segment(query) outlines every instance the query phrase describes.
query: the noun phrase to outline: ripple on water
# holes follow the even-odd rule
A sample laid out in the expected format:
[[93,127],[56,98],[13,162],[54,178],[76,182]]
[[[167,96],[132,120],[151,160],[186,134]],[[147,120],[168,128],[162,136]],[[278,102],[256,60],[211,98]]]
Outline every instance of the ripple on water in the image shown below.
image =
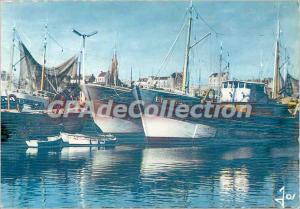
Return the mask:
[[[141,207],[278,207],[274,200],[282,184],[286,186],[287,191],[298,192],[299,182],[298,142],[286,139],[261,141],[249,139],[237,140],[224,138],[215,140],[205,140],[195,143],[154,145],[145,143],[137,146],[128,144],[118,146],[111,149],[83,148],[73,147],[64,148],[60,151],[42,151],[34,149],[17,148],[8,144],[3,144],[2,148],[1,179],[2,201],[5,207]],[[297,206],[300,198],[287,203],[288,206]]]

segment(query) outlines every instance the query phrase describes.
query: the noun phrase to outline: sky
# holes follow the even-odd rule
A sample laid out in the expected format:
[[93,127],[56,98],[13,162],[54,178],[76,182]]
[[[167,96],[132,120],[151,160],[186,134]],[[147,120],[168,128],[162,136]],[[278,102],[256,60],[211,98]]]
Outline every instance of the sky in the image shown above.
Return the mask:
[[[185,1],[78,1],[50,1],[34,3],[2,3],[1,8],[1,70],[9,69],[12,39],[12,28],[15,26],[22,40],[36,59],[42,64],[44,28],[44,24],[48,24],[48,31],[55,40],[48,38],[47,66],[56,66],[75,54],[79,53],[81,46],[81,39],[72,32],[73,28],[83,33],[87,33],[97,30],[99,33],[87,39],[86,46],[86,63],[85,68],[87,74],[96,74],[109,68],[114,51],[116,50],[119,64],[120,79],[130,80],[130,69],[132,68],[134,79],[154,75],[167,76],[174,72],[182,72],[184,57],[184,48],[186,40],[186,26],[178,39],[167,62],[161,66],[182,26],[189,2]],[[273,76],[274,50],[276,35],[277,15],[279,10],[281,30],[281,43],[290,58],[289,72],[294,76],[299,77],[299,22],[297,1],[281,1],[278,8],[278,2],[238,1],[193,1],[194,6],[198,13],[198,18],[194,17],[191,39],[192,44],[200,40],[205,34],[211,33],[211,35],[192,48],[190,57],[191,83],[196,85],[199,81],[203,84],[207,84],[209,75],[219,71],[219,57],[221,44],[223,51],[223,58],[230,62],[230,78],[245,79],[251,79],[258,78],[260,67],[265,78]],[[62,53],[59,44],[64,48]]]

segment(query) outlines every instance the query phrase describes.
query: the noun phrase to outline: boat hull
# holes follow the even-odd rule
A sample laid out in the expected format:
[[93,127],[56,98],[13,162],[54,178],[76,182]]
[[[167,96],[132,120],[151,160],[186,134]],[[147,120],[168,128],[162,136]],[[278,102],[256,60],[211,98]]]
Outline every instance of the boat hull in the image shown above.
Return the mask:
[[16,91],[12,91],[5,90],[1,91],[1,108],[4,109],[8,109],[9,105],[10,109],[17,109],[17,108],[21,110],[26,106],[28,106],[32,109],[38,110],[44,109],[48,106],[49,102],[49,99],[39,96],[30,95],[30,94],[22,92]]
[[[148,139],[163,139],[161,138],[170,139],[183,139],[206,138],[216,137],[217,130],[214,126],[198,121],[180,119],[173,117],[169,117],[157,115],[156,116],[144,113],[144,108],[140,108],[141,118],[145,135]],[[155,104],[160,105],[156,101],[158,97],[160,97],[163,95],[167,96],[169,100],[175,100],[179,98],[187,103],[190,104],[197,102],[199,98],[192,98],[185,96],[172,94],[167,92],[159,92],[153,91],[146,89],[141,89],[137,87],[134,90],[133,94],[136,99],[143,102],[145,106]]]
[[54,139],[56,140],[47,141],[31,140],[27,140],[26,143],[29,149],[30,148],[61,148],[62,146],[62,140],[60,139]]
[[66,146],[106,146],[115,145],[117,140],[116,139],[115,137],[111,136],[105,138],[105,136],[101,137],[102,136],[96,137],[98,136],[88,136],[80,134],[75,134],[61,133],[60,136]]
[[111,100],[113,102],[112,109],[115,105],[122,104],[129,106],[134,99],[131,89],[125,88],[112,87],[104,86],[93,84],[86,84],[83,88],[84,93],[90,102],[91,101],[93,104],[94,110],[94,114],[93,118],[96,125],[100,128],[103,133],[121,134],[125,134],[142,133],[143,130],[140,118],[137,119],[128,117],[129,116],[123,117],[125,118],[114,117],[110,114],[106,114],[97,110],[101,109],[105,109]]
[[146,137],[151,138],[206,138],[215,137],[216,133],[216,129],[214,127],[199,123],[197,123],[182,121],[170,118],[160,117],[156,117],[143,115],[142,118],[143,125],[145,134]]
[[[181,104],[193,105],[200,104],[200,98],[177,95],[172,93],[146,89],[141,89],[136,86],[134,93],[135,99],[144,102],[144,106],[140,106],[140,110],[144,132],[146,137],[156,139],[166,138],[170,139],[189,138],[202,138],[229,137],[248,138],[252,136],[260,138],[266,137],[266,135],[271,134],[278,136],[287,132],[291,135],[297,135],[297,126],[300,124],[296,120],[291,118],[289,114],[286,106],[278,104],[251,104],[252,110],[249,117],[245,117],[246,113],[244,111],[242,117],[238,119],[237,115],[242,109],[238,110],[237,105],[242,106],[246,104],[231,103],[211,104],[214,105],[220,105],[222,109],[225,105],[234,105],[238,111],[232,118],[217,117],[205,118],[207,117],[195,118],[190,116],[183,118],[178,118],[175,114],[168,115],[169,111],[167,109],[166,114],[161,114],[162,105],[162,101],[168,100],[169,101],[173,100],[180,101]],[[158,114],[154,116],[149,114],[145,110],[145,106],[154,104],[157,105],[159,109]],[[289,127],[296,127],[286,131],[285,127],[290,123]],[[212,112],[215,110],[212,107]]]
[[64,119],[64,117],[54,118],[50,117],[49,115],[45,113],[40,111],[36,112],[35,111],[29,112],[24,112],[1,110],[1,123],[4,125],[10,136],[13,135],[17,136],[19,138],[35,138],[51,136],[58,135],[62,131],[71,132],[78,132],[83,129],[85,122],[88,118],[79,118],[77,114],[70,115]]

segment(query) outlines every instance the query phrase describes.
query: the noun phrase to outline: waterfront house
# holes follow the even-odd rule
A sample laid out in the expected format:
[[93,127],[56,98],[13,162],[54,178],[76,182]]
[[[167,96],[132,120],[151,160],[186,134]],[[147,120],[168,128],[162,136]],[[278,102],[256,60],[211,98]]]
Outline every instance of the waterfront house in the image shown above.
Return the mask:
[[221,73],[214,73],[209,76],[208,83],[209,88],[214,89],[216,92],[219,89],[222,83],[223,82],[228,80],[229,78],[229,72],[223,72]]
[[95,80],[95,82],[99,84],[106,85],[108,82],[109,77],[108,72],[101,71],[98,75]]

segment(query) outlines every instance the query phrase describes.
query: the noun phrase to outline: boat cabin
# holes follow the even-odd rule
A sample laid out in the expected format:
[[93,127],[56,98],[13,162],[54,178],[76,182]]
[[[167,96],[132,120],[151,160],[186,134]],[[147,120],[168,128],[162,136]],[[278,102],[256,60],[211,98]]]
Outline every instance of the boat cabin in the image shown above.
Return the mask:
[[233,81],[228,81],[222,82],[222,84],[220,102],[229,102],[250,103],[267,103],[268,101],[268,97],[266,91],[265,84],[261,82],[235,81],[237,80]]

